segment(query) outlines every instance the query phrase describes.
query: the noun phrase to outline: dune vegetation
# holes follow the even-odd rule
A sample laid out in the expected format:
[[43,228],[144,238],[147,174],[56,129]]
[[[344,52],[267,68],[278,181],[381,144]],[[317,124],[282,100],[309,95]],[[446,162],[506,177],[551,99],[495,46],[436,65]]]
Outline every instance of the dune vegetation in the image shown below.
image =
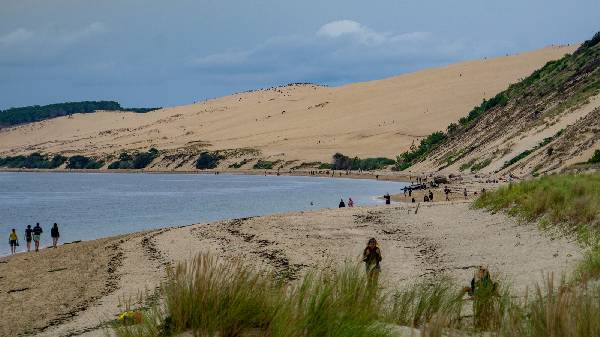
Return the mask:
[[590,284],[583,287],[570,286],[563,281],[558,285],[550,275],[545,284],[538,286],[526,297],[514,297],[507,287],[499,284],[484,291],[479,291],[471,298],[449,280],[444,278],[420,283],[399,290],[385,291],[371,283],[361,267],[350,263],[331,272],[310,273],[297,283],[289,285],[267,272],[261,272],[239,261],[218,261],[210,255],[202,254],[189,263],[181,263],[171,270],[161,292],[164,299],[163,304],[135,312],[139,318],[116,320],[111,330],[117,337],[176,336],[184,332],[199,336],[399,336],[403,325],[421,330],[421,336],[452,336],[481,335],[505,337],[570,336],[598,336],[600,332],[600,317],[596,314],[600,308],[600,286]]
[[506,211],[527,221],[538,221],[543,228],[555,228],[578,237],[582,244],[589,248],[584,260],[579,264],[577,278],[600,277],[600,173],[572,175],[551,175],[532,180],[504,186],[493,192],[486,193],[474,202],[474,207],[485,208],[492,211]]

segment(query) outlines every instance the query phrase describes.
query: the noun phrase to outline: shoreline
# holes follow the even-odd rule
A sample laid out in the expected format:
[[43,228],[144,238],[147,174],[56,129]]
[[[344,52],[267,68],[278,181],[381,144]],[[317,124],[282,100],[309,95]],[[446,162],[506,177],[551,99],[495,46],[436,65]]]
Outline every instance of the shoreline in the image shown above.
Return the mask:
[[[275,170],[267,170],[265,175],[265,170],[176,170],[150,170],[118,169],[111,170],[105,169],[22,169],[0,168],[0,173],[6,172],[11,173],[104,173],[139,174],[199,174],[212,175],[218,172],[218,174],[241,175],[252,175],[277,176],[278,172]],[[317,177],[324,178],[368,179],[382,181],[403,182],[408,183],[412,182],[411,177],[425,176],[425,174],[394,173],[393,171],[368,171],[368,173],[353,173],[345,174],[346,171],[333,171],[337,174],[310,174],[310,171],[295,171],[290,173],[289,171],[279,171],[279,176]],[[326,170],[315,170],[313,171],[328,171]]]

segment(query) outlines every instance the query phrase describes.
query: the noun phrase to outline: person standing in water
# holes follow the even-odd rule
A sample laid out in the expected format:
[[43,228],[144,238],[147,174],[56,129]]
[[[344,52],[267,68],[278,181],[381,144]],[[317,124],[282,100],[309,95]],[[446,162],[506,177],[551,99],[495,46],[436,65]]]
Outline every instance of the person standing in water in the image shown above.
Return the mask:
[[367,246],[363,251],[363,257],[362,261],[366,263],[366,272],[368,277],[368,281],[370,285],[377,285],[380,271],[381,271],[380,263],[382,260],[382,256],[381,251],[375,238],[371,238],[368,242]]
[[37,252],[39,251],[39,247],[41,235],[43,232],[43,230],[38,222],[36,225],[33,229],[33,239],[35,246],[35,251]]
[[33,231],[32,230],[31,225],[27,225],[27,227],[25,230],[25,236],[27,248],[27,252],[30,252],[31,247],[32,235]]
[[9,243],[11,250],[11,254],[15,254],[16,252],[16,248],[18,245],[18,237],[15,229],[12,229],[12,230],[9,236]]
[[351,197],[350,199],[349,197],[348,202],[348,207],[353,207],[354,205],[354,203]]
[[53,227],[51,229],[51,233],[53,249],[57,247],[58,240],[60,236],[60,235],[57,223],[54,223]]

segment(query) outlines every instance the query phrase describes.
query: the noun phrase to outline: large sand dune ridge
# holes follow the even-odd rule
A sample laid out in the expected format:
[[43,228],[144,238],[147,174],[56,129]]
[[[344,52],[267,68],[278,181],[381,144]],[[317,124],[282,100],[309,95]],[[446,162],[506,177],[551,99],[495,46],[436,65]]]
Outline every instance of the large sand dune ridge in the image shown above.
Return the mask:
[[431,132],[445,129],[447,125],[465,115],[484,98],[489,98],[548,62],[574,51],[577,46],[553,46],[529,52],[491,59],[470,61],[416,72],[380,80],[351,84],[338,87],[326,87],[315,85],[296,85],[253,91],[142,114],[126,112],[100,112],[74,115],[0,130],[0,155],[25,154],[37,151],[46,153],[81,154],[101,156],[110,155],[129,149],[146,149],[152,146],[165,150],[208,148],[214,150],[223,149],[252,148],[260,150],[264,158],[305,161],[328,161],[335,152],[361,157],[374,156],[394,157]]

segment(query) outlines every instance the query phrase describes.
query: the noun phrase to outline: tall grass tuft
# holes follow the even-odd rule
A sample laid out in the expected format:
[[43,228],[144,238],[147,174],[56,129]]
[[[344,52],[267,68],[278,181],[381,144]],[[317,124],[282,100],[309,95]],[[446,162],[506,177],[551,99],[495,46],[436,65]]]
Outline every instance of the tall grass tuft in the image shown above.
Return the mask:
[[385,314],[386,320],[393,322],[399,325],[415,327],[421,327],[424,323],[428,322],[437,315],[437,319],[443,318],[449,323],[457,324],[459,322],[463,303],[462,298],[462,293],[449,279],[442,279],[430,284],[426,283],[416,284],[401,290],[396,290],[391,299],[389,308]]
[[166,313],[170,332],[174,332],[190,330],[197,336],[213,336],[217,334],[224,337],[241,335],[244,331],[268,326],[274,315],[281,296],[281,288],[269,277],[262,276],[240,261],[227,261],[219,263],[212,257],[208,255],[199,255],[188,264],[180,264],[170,272],[164,290]]

